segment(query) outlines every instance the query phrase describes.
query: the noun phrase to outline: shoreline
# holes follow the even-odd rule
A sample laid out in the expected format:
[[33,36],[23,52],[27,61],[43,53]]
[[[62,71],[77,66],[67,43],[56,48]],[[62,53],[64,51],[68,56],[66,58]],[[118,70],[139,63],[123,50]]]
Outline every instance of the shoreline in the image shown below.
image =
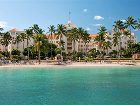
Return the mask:
[[0,66],[0,68],[27,68],[34,67],[32,68],[36,67],[34,68],[40,67],[38,68],[43,67],[47,67],[45,68],[50,67],[48,68],[53,67],[140,67],[140,63],[110,63],[112,64],[103,63],[99,64],[101,63],[95,63],[87,62],[89,63],[85,62],[74,62],[70,64],[62,64],[58,65],[60,64],[48,63],[34,64],[33,65],[27,64],[22,65],[24,64],[20,65],[22,64],[12,64],[4,65]]

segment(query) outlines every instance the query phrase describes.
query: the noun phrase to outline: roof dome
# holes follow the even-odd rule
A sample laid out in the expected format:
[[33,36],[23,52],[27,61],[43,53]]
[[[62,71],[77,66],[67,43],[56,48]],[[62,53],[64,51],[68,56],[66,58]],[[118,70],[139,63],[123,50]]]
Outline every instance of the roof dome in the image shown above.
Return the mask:
[[76,25],[74,24],[69,20],[67,24],[65,24],[66,29],[69,30],[70,30],[76,27]]

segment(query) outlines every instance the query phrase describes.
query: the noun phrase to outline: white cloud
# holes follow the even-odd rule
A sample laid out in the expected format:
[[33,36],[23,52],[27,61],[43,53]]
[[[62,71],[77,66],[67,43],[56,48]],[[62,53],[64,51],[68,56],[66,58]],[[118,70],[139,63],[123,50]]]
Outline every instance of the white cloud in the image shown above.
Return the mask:
[[5,28],[7,26],[7,22],[5,21],[0,21],[0,26],[1,28]]
[[125,23],[127,21],[125,20],[120,20]]
[[102,20],[105,19],[101,16],[94,16],[94,19],[97,20]]
[[83,9],[83,12],[87,12],[88,10],[87,9]]
[[85,29],[88,31],[92,30],[88,27]]
[[102,24],[93,24],[93,26],[97,27],[102,26]]

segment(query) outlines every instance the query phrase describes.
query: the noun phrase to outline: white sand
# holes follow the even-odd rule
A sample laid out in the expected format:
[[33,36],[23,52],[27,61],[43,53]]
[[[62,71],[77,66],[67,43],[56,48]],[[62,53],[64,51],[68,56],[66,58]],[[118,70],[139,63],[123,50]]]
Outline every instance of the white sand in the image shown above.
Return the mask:
[[25,67],[115,67],[116,65],[116,67],[131,66],[136,66],[140,67],[140,63],[135,63],[135,65],[134,65],[131,63],[120,63],[122,64],[117,63],[113,63],[109,64],[103,63],[99,64],[101,63],[92,63],[78,62],[73,62],[75,63],[60,65],[55,65],[54,63],[50,64],[52,63],[47,64],[49,63],[45,63],[37,64],[37,63],[33,65],[25,64],[27,65],[18,65],[12,64],[4,65],[0,66],[2,68],[6,67],[10,68],[13,67],[11,68],[16,67],[22,67],[20,68]]

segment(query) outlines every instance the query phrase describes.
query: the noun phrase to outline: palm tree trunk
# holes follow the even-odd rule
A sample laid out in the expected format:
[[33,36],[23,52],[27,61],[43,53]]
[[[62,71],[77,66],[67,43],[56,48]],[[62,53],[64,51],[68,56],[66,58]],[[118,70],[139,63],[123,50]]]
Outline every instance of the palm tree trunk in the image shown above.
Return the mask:
[[79,39],[79,52],[81,52],[81,39]]
[[[23,52],[24,50],[24,40],[22,41],[23,45]],[[23,59],[25,63],[25,56],[23,54]]]
[[132,43],[132,38],[131,31],[131,27],[129,25],[130,35],[130,47],[131,51],[130,49],[132,56],[131,60],[132,59],[133,61],[133,56]]
[[119,48],[120,44],[118,44],[117,49],[118,60],[118,64],[120,61],[120,52]]
[[24,45],[25,41],[23,39],[23,52],[24,50]]
[[75,40],[73,40],[73,60],[76,60],[74,59],[75,55]]
[[73,52],[75,52],[75,40],[73,40]]
[[102,51],[102,47],[100,47],[100,65],[101,63],[102,59],[101,61],[102,57],[101,59]]
[[60,35],[60,44],[61,56],[61,62],[62,60],[62,45],[61,41],[62,35]]
[[28,56],[28,62],[29,60],[29,39],[27,37],[27,44]]
[[51,34],[51,61],[52,59],[52,32]]
[[84,42],[85,48],[85,54],[86,52],[86,42]]
[[39,41],[38,52],[38,59],[40,65],[40,43]]
[[7,50],[7,46],[5,46],[5,53]]
[[107,50],[107,56],[108,54],[108,46],[107,48],[106,52]]
[[18,42],[16,42],[17,46],[17,50],[18,48]]

